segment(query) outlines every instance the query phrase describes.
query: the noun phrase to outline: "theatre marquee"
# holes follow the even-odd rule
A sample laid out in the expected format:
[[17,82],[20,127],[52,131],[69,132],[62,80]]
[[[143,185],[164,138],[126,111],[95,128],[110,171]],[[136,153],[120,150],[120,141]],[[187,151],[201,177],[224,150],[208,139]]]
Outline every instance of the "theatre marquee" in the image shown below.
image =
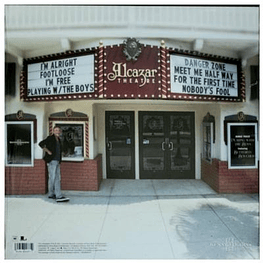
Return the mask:
[[95,70],[95,52],[89,51],[83,52],[70,52],[62,54],[45,56],[26,60],[24,62],[24,70],[21,77],[21,97],[28,101],[50,100],[55,99],[65,99],[94,97],[95,89],[95,81],[96,77]]
[[129,38],[123,44],[110,46],[101,46],[91,49],[80,50],[28,59],[24,59],[24,65],[20,80],[20,93],[21,99],[27,101],[74,100],[79,99],[83,100],[90,99],[141,99],[213,101],[241,102],[245,100],[245,83],[240,60],[195,52],[175,49],[169,49],[162,45],[161,47],[142,44],[134,38]]

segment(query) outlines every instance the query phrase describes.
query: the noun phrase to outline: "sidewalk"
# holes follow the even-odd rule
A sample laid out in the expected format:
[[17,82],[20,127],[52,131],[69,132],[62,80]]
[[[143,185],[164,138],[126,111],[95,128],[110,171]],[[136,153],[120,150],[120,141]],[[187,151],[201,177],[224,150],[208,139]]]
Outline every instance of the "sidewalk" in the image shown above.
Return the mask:
[[6,259],[259,259],[259,202],[257,194],[242,195],[238,194],[218,194],[202,181],[198,180],[103,180],[99,192],[62,191],[70,199],[69,203],[57,203],[53,200],[47,198],[47,195],[21,196],[6,196],[5,201],[6,206],[5,215],[6,233]]

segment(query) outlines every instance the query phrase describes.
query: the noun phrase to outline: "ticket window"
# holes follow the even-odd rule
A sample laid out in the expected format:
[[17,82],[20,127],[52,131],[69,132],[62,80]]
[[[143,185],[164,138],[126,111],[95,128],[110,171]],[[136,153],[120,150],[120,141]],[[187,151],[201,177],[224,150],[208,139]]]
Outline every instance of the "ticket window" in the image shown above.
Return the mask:
[[54,122],[54,126],[55,124],[61,128],[61,135],[60,137],[62,145],[62,161],[83,161],[85,157],[85,146],[84,137],[85,123],[83,122],[77,122],[73,123],[63,122],[64,123],[58,122]]
[[49,133],[52,134],[54,126],[59,126],[61,129],[61,135],[60,137],[62,145],[62,161],[83,161],[85,158],[89,158],[89,132],[88,134],[89,126],[89,120],[88,116],[84,113],[80,112],[76,112],[71,109],[67,109],[66,111],[60,112],[56,112],[50,115],[49,120]]

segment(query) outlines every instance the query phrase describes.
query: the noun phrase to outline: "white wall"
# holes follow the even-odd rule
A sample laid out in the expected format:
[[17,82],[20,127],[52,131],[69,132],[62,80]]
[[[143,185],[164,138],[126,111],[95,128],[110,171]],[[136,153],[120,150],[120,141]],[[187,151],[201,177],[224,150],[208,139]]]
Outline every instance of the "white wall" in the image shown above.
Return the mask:
[[[245,115],[250,115],[257,116],[257,117],[259,121],[259,100],[255,100],[251,101],[250,98],[251,87],[250,86],[250,66],[253,65],[258,65],[258,57],[254,57],[247,61],[247,63],[243,70],[244,70],[246,85],[246,101],[242,103],[222,103],[221,106],[221,117],[220,122],[223,123],[224,121],[225,116],[237,114],[238,112],[243,111]],[[227,145],[225,145],[224,140],[224,128],[222,124],[221,126],[221,143],[220,147],[221,151],[220,159],[224,161],[227,161]]]

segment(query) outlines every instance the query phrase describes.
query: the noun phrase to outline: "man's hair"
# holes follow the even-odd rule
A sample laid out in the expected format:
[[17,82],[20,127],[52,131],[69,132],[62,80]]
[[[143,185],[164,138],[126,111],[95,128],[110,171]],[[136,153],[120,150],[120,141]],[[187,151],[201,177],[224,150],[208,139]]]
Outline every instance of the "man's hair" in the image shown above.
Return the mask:
[[57,128],[61,129],[62,128],[58,125],[56,125],[53,127],[53,131],[56,127]]

